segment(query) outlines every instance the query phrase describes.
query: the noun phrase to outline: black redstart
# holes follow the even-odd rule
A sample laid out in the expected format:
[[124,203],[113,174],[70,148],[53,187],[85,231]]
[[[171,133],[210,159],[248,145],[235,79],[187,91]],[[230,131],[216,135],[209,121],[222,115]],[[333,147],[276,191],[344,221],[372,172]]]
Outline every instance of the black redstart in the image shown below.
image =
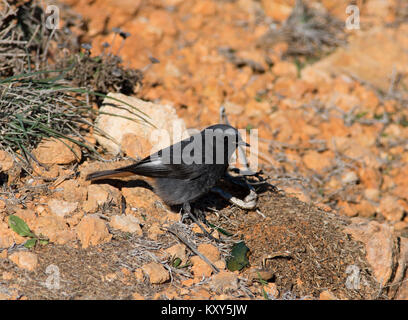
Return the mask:
[[215,124],[192,136],[159,151],[134,164],[116,169],[96,172],[87,175],[86,180],[105,179],[138,175],[155,178],[155,192],[169,205],[177,205],[182,204],[185,211],[190,211],[190,203],[196,200],[208,192],[225,174],[228,168],[230,159],[238,145],[249,146],[241,137],[237,129],[229,125],[221,124]]

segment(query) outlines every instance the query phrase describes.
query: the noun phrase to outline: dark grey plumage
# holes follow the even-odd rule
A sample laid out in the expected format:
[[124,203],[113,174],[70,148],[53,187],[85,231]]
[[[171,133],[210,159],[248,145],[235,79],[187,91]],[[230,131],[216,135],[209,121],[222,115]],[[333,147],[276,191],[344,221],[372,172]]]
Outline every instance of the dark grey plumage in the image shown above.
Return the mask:
[[155,191],[168,205],[189,204],[208,192],[225,174],[228,168],[230,159],[239,144],[249,145],[242,141],[237,129],[231,126],[222,124],[216,124],[205,129],[201,132],[157,152],[132,165],[112,170],[94,172],[87,176],[86,180],[106,179],[116,177],[122,177],[132,175],[140,175],[155,178]]

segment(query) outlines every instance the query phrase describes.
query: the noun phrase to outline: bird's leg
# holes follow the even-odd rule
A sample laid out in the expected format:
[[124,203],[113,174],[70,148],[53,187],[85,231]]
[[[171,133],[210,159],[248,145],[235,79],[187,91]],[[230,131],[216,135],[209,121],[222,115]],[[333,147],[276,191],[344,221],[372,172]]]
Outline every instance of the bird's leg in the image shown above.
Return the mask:
[[194,208],[194,211],[196,218],[204,224],[204,226],[206,226],[210,228],[212,228],[209,224],[209,223],[206,218],[205,212],[203,210],[196,208]]
[[189,202],[185,202],[183,205],[183,210],[184,212],[182,220],[186,214],[189,217],[196,223],[206,236],[215,241],[218,242],[219,240],[213,237],[202,225],[199,221],[194,215],[191,211],[191,207]]
[[190,217],[191,213],[191,207],[189,203],[187,202],[188,203],[184,203],[181,210],[180,208],[180,214],[182,209],[183,214],[181,216],[180,222],[183,223],[184,223],[185,219],[188,219],[186,218]]

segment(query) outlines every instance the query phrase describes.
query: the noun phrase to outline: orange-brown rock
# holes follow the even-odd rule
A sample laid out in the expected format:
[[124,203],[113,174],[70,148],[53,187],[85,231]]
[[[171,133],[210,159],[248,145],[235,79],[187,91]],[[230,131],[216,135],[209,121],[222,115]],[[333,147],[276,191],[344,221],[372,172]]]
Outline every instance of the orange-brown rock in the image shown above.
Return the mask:
[[31,252],[25,251],[20,251],[12,253],[9,257],[9,259],[13,262],[20,268],[25,269],[29,271],[33,271],[37,268],[38,262],[38,258],[36,254]]
[[170,275],[168,271],[162,266],[164,265],[154,262],[147,264],[142,267],[143,270],[148,276],[151,284],[160,284],[170,280]]
[[43,140],[39,145],[33,152],[36,158],[40,163],[47,164],[69,164],[75,162],[79,162],[82,156],[80,147],[76,144],[70,141],[65,139],[59,140],[55,138]]
[[98,217],[94,215],[86,215],[77,226],[76,229],[77,236],[80,240],[83,248],[87,248],[91,245],[96,245],[102,243],[107,242],[111,240],[112,236],[108,231],[106,224],[103,220]]

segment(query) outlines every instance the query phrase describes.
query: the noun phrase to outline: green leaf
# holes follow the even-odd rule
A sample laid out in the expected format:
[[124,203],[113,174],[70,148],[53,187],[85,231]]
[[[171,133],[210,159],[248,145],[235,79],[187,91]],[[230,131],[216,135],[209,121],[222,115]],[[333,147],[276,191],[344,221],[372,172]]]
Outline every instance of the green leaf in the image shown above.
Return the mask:
[[39,242],[41,245],[47,245],[49,242],[49,240],[45,239],[40,239]]
[[265,290],[263,286],[262,289],[262,293],[265,300],[270,300],[268,295]]
[[267,285],[267,281],[262,278],[259,272],[257,272],[259,278],[259,282],[263,285]]
[[36,238],[32,238],[28,240],[24,243],[24,246],[27,248],[33,248],[36,244],[37,240]]
[[248,255],[249,253],[249,248],[246,246],[244,241],[235,244],[232,249],[231,252],[231,257],[227,262],[227,266],[228,270],[233,271],[238,271],[249,265]]
[[187,263],[183,265],[178,267],[178,269],[186,268],[190,266],[191,264],[192,263],[188,262]]
[[180,265],[182,261],[180,258],[175,258],[173,261],[173,266],[174,268],[178,268]]
[[31,231],[26,223],[22,219],[15,215],[10,215],[8,219],[8,223],[10,228],[14,231],[21,236],[25,237],[29,236],[31,237],[35,237],[35,236]]
[[225,230],[221,228],[214,225],[215,224],[208,223],[208,225],[212,228],[225,235],[229,237],[233,236],[234,235]]

